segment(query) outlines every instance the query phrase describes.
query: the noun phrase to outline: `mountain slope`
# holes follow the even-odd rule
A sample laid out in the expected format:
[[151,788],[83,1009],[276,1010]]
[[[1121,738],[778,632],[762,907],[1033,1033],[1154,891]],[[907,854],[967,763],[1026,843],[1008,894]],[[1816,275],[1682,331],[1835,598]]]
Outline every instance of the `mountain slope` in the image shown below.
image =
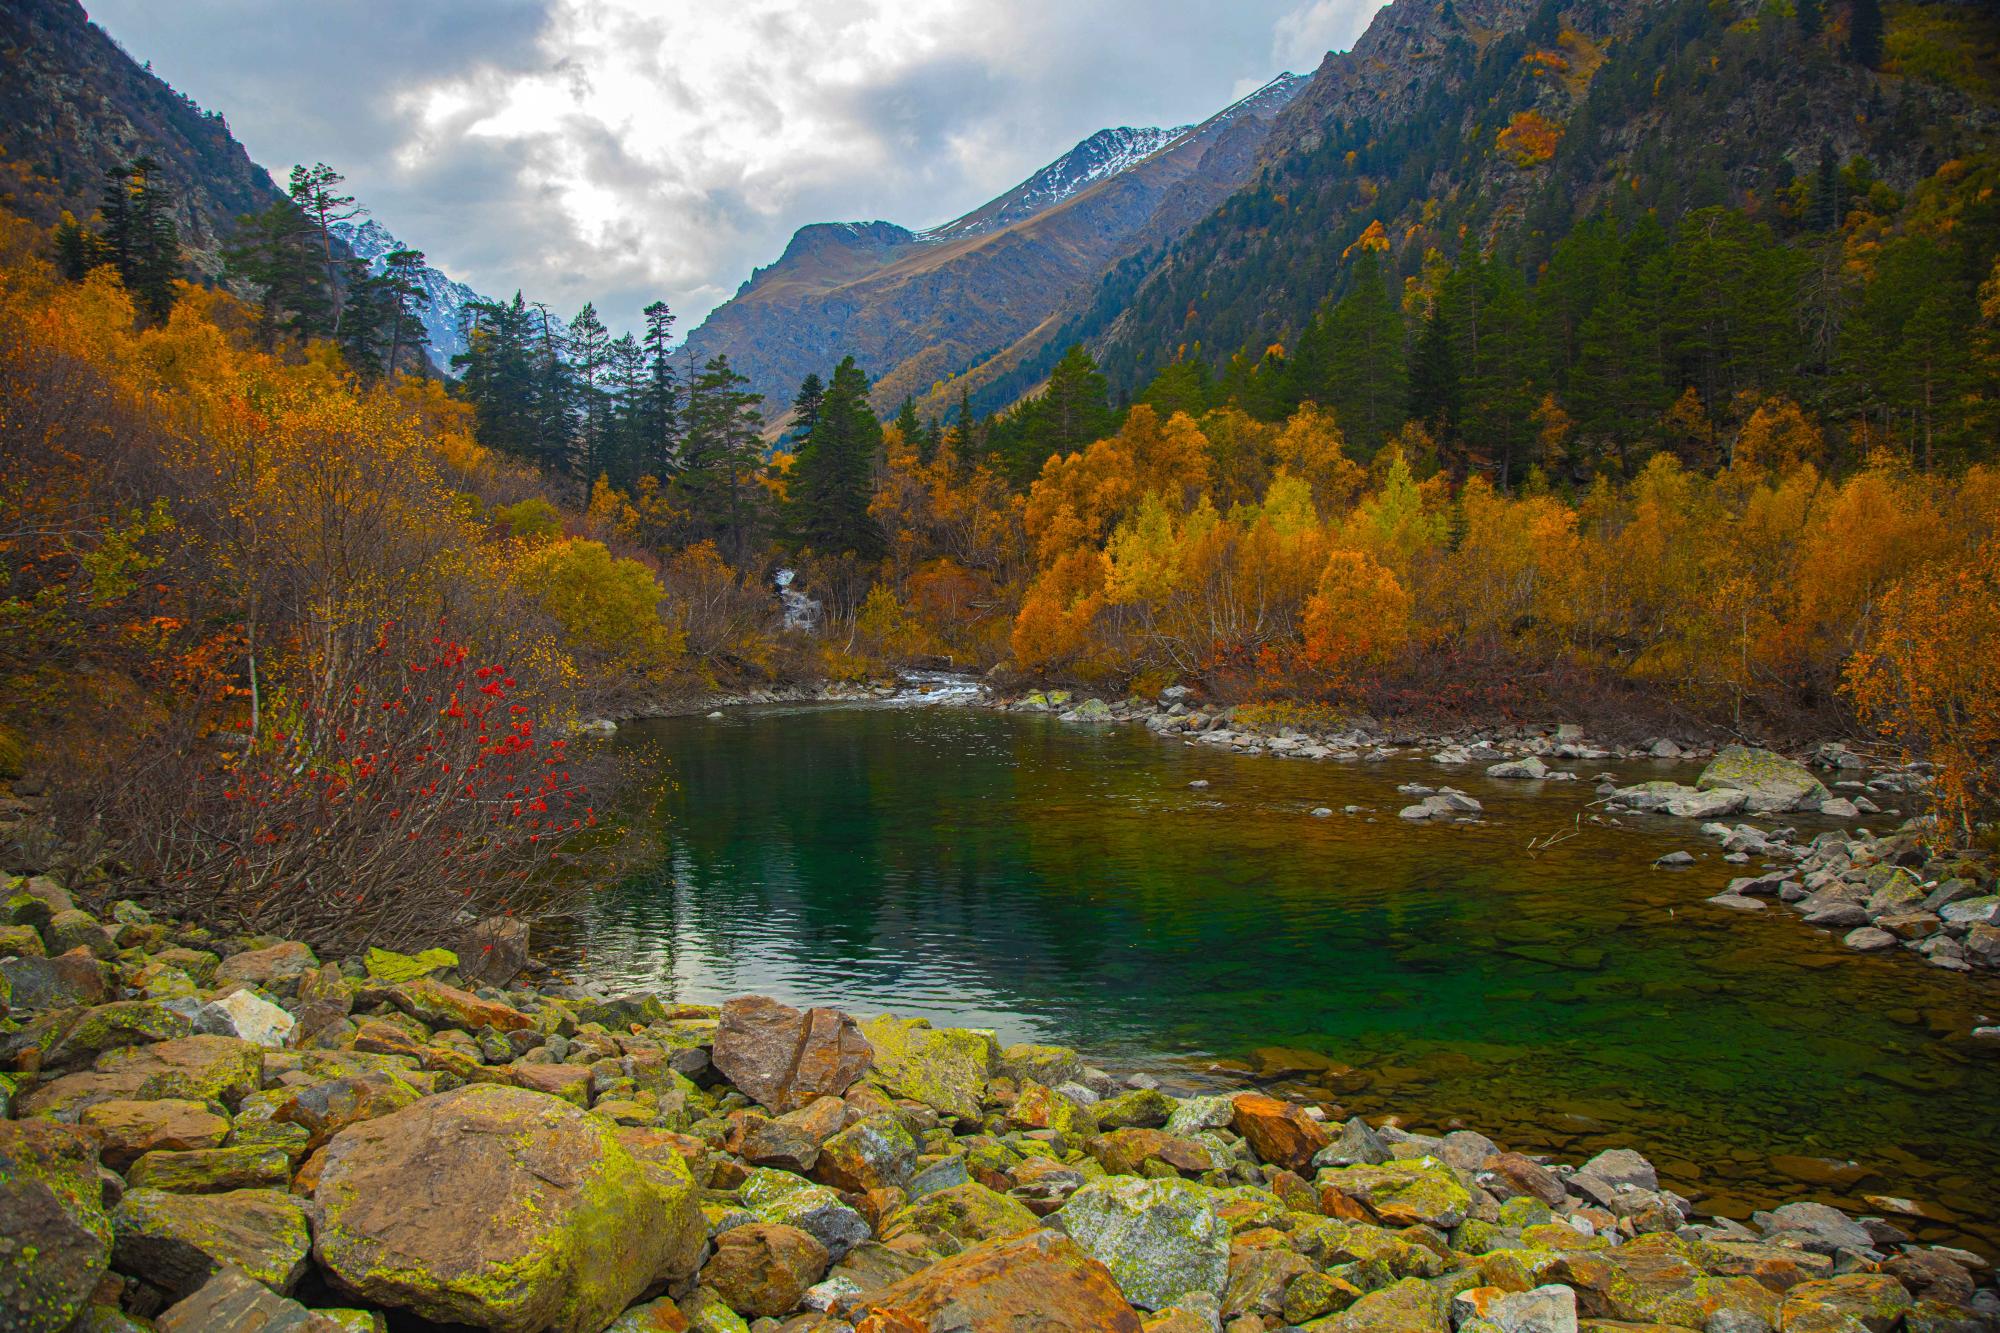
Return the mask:
[[1116,385],[1129,390],[1190,348],[1214,364],[1235,352],[1289,344],[1324,299],[1341,294],[1353,246],[1372,227],[1379,227],[1403,276],[1419,275],[1431,250],[1449,258],[1473,246],[1534,269],[1579,220],[1611,200],[1673,220],[1705,204],[1730,204],[1789,227],[1788,192],[1815,172],[1824,147],[1841,163],[1865,158],[1876,179],[1903,190],[1951,158],[1995,142],[1995,106],[1966,79],[1919,74],[1931,61],[1898,33],[1984,23],[1979,6],[1942,3],[1890,7],[1890,58],[1881,73],[1858,66],[1843,50],[1832,6],[1825,31],[1806,35],[1790,17],[1747,0],[1592,0],[1566,7],[1558,0],[1393,0],[1351,52],[1331,55],[1273,128],[1258,177],[1164,254],[1115,273],[1053,340],[1090,342]]
[[[441,372],[452,373],[452,357],[466,350],[462,318],[467,305],[490,300],[427,264],[419,272],[420,282],[429,300],[421,318],[430,338],[430,357]],[[336,223],[335,232],[358,259],[368,262],[372,271],[381,273],[383,257],[404,245],[376,221],[370,218],[360,223]]]
[[1247,178],[1272,119],[1304,82],[1287,75],[1202,124],[1184,131],[1112,129],[1093,136],[1010,192],[954,222],[920,234],[886,222],[814,225],[799,230],[779,261],[761,270],[687,338],[682,354],[695,362],[723,353],[779,411],[801,379],[852,353],[876,378],[876,404],[884,407],[1048,330],[1065,301],[1089,292],[1108,267],[1140,247],[1165,243],[1198,220]]
[[65,209],[85,218],[94,210],[108,172],[145,153],[157,159],[174,196],[183,246],[195,270],[213,278],[222,269],[221,250],[237,216],[269,206],[281,193],[264,169],[253,163],[219,114],[206,112],[138,64],[89,19],[77,0],[6,0],[0,11],[0,150],[0,203],[42,225],[52,224]]

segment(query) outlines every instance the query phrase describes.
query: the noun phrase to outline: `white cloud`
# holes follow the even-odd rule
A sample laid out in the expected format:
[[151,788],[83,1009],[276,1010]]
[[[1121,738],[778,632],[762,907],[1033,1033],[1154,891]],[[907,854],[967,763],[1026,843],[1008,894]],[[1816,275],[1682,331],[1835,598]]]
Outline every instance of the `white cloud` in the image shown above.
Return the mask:
[[919,227],[972,209],[1100,127],[1196,121],[1287,68],[1309,72],[1329,45],[1348,46],[1374,8],[1373,0],[857,0],[434,0],[413,8],[394,0],[272,7],[257,0],[94,0],[92,16],[177,87],[227,114],[245,144],[280,177],[292,161],[331,161],[384,223],[452,274],[496,295],[519,289],[568,311],[593,298],[614,324],[632,325],[645,302],[664,295],[691,325],[810,221],[887,219]]

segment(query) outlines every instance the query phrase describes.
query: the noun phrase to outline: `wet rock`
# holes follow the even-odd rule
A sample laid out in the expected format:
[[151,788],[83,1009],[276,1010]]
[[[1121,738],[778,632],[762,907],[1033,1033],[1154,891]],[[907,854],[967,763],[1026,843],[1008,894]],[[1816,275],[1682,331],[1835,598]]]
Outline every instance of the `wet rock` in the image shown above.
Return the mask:
[[1696,864],[1696,858],[1691,854],[1683,850],[1677,850],[1666,854],[1656,859],[1654,865],[1665,868],[1684,868]]
[[711,1057],[718,1072],[755,1101],[778,1112],[795,1110],[822,1096],[840,1097],[867,1069],[874,1051],[852,1018],[838,1010],[821,1008],[799,1011],[762,995],[730,1000],[723,1007]]
[[27,1333],[61,1333],[77,1319],[106,1271],[114,1232],[103,1208],[94,1135],[63,1124],[0,1120],[0,1327]]
[[1142,1324],[1106,1270],[1071,1239],[1049,1230],[1035,1230],[973,1247],[864,1298],[853,1310],[858,1329],[871,1333],[980,1333],[986,1330],[1033,1329],[1037,1333],[1141,1333]]
[[967,1029],[936,1029],[924,1018],[901,1019],[886,1013],[861,1025],[861,1032],[873,1050],[873,1078],[892,1094],[922,1103],[959,1120],[975,1122],[996,1054],[991,1034]]
[[813,1236],[790,1226],[754,1223],[729,1229],[716,1239],[714,1253],[699,1273],[701,1284],[713,1288],[735,1312],[751,1316],[778,1316],[796,1309],[807,1290],[820,1280],[829,1265],[829,1253]]
[[1312,1165],[1317,1168],[1381,1164],[1392,1160],[1393,1154],[1387,1143],[1360,1117],[1352,1117],[1343,1125],[1339,1137],[1313,1159]]
[[1330,1135],[1322,1123],[1306,1115],[1302,1108],[1275,1098],[1255,1093],[1241,1093],[1232,1098],[1232,1127],[1243,1136],[1261,1160],[1294,1171],[1308,1171],[1316,1155],[1330,1145]]
[[1538,757],[1530,756],[1522,759],[1490,765],[1486,770],[1487,776],[1494,779],[1539,780],[1545,779],[1550,771],[1547,765]]
[[1705,901],[1711,905],[1733,911],[1748,912],[1760,912],[1766,910],[1766,905],[1758,899],[1725,892],[1708,897]]
[[126,1193],[112,1213],[114,1232],[113,1265],[121,1272],[139,1277],[179,1297],[193,1293],[221,1268],[231,1265],[280,1294],[288,1294],[306,1270],[310,1241],[306,1218],[298,1201],[288,1194],[270,1189],[249,1189],[211,1195],[170,1193],[153,1189],[135,1189]]
[[[693,1273],[705,1233],[688,1169],[673,1154],[634,1158],[608,1125],[555,1098],[509,1087],[469,1086],[345,1128],[331,1141],[314,1192],[315,1256],[336,1282],[373,1304],[405,1309],[431,1321],[467,1323],[504,1333],[597,1330],[653,1284]],[[413,1184],[422,1189],[422,1207],[408,1197]]]
[[1863,952],[1875,952],[1894,947],[1897,942],[1897,937],[1888,931],[1871,926],[1866,926],[1851,931],[1843,937],[1843,943],[1849,947]]

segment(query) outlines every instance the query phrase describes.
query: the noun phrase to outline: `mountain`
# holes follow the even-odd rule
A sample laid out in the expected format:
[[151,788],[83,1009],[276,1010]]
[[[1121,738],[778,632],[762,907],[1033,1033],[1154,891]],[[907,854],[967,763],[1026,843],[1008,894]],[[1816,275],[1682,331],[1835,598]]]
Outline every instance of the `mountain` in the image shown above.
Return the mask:
[[1879,71],[1857,63],[1844,44],[1847,5],[1828,5],[1820,25],[1751,0],[1393,0],[1349,52],[1332,54],[1275,121],[1249,184],[1160,254],[1120,267],[1049,342],[1089,344],[1117,388],[1132,392],[1175,358],[1196,349],[1210,364],[1294,342],[1323,301],[1340,295],[1363,235],[1379,236],[1395,272],[1417,281],[1429,263],[1475,250],[1512,262],[1531,276],[1583,219],[1614,203],[1629,216],[1650,210],[1669,226],[1704,205],[1731,205],[1792,235],[1803,225],[1795,203],[1827,158],[1858,175],[1856,188],[1905,192],[1949,161],[1993,147],[1999,124],[1993,66],[1971,52],[1990,51],[2000,33],[1990,6],[1939,1],[1888,6],[1887,55]]
[[85,218],[94,210],[108,173],[144,153],[156,158],[175,197],[176,219],[189,261],[199,273],[212,278],[221,272],[223,246],[237,216],[267,207],[282,195],[265,170],[251,160],[220,114],[205,111],[138,64],[88,17],[77,0],[5,0],[0,10],[0,170],[0,204],[46,227],[66,210]]
[[1142,248],[1163,246],[1200,220],[1249,177],[1273,120],[1306,81],[1287,74],[1197,126],[1178,129],[1110,129],[1093,135],[1010,191],[954,221],[919,233],[887,222],[816,224],[800,229],[777,262],[761,270],[689,335],[681,353],[694,364],[723,353],[779,413],[807,373],[824,373],[850,353],[876,378],[876,405],[886,408],[908,395],[955,392],[969,371],[982,376],[1039,348],[1071,302],[1087,297],[1111,266]]
[[[422,321],[429,335],[431,359],[442,373],[452,374],[452,357],[466,350],[463,315],[467,305],[490,300],[427,264],[419,270],[419,281],[429,300]],[[406,247],[373,218],[360,223],[336,223],[335,232],[357,258],[369,263],[372,272],[382,272],[384,255]]]

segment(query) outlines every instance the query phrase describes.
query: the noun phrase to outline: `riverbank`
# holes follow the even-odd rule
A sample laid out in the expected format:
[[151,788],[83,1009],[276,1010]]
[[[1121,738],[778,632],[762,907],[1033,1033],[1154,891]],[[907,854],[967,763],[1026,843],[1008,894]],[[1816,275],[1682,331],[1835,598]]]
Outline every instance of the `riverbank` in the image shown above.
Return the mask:
[[1014,1328],[1032,1314],[1039,1329],[1254,1333],[1288,1327],[1355,1333],[1521,1330],[1984,1329],[2000,1326],[1991,1257],[1944,1244],[1922,1201],[1880,1197],[1875,1215],[1853,1217],[1802,1196],[1739,1222],[1705,1215],[1636,1150],[1609,1150],[1574,1164],[1513,1153],[1473,1130],[1412,1134],[1413,1117],[1350,1118],[1329,1101],[1107,1073],[1066,1047],[998,1045],[983,1032],[742,998],[714,1008],[574,985],[531,962],[518,931],[489,932],[478,952],[320,961],[307,946],[155,919],[102,884],[65,888],[43,877],[9,886],[0,952],[10,1005],[0,1046],[11,1069],[0,1135],[0,1302],[34,1330],[155,1328],[380,1328],[381,1313],[489,1328],[786,1330],[790,1333]]

